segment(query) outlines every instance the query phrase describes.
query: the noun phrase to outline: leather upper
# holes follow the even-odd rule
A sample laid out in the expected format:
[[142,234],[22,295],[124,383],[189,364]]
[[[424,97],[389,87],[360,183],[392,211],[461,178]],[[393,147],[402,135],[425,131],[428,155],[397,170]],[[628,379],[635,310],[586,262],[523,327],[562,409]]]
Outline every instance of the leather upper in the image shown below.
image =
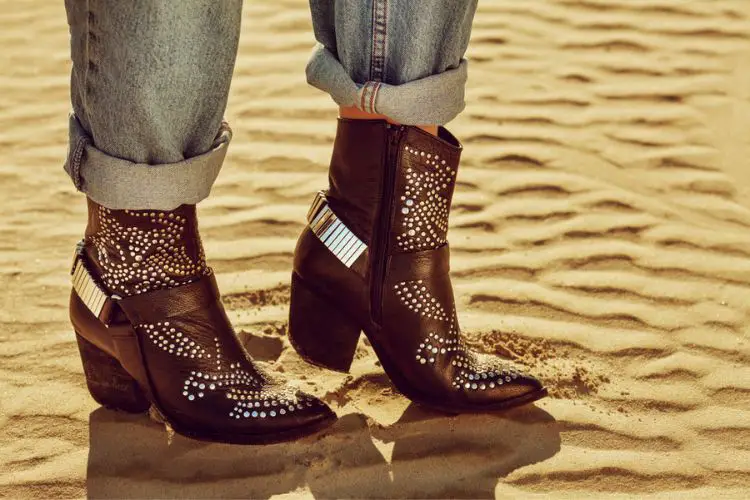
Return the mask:
[[[77,258],[83,262],[93,281],[110,295],[107,317],[96,317],[74,290],[71,296],[71,320],[78,333],[100,349],[117,359],[167,420],[178,432],[215,438],[226,434],[258,435],[280,433],[335,418],[330,409],[318,399],[294,389],[262,370],[250,357],[235,333],[223,307],[214,276],[209,267],[193,266],[187,262],[194,256],[203,261],[193,207],[181,207],[176,213],[144,212],[142,217],[131,211],[109,211],[94,204],[83,250]],[[119,284],[118,276],[126,276],[124,289],[144,291],[120,297],[113,294],[107,283]],[[142,265],[149,274],[146,284],[139,282]],[[123,243],[127,238],[132,242],[125,250]],[[110,280],[101,278],[104,272]]]
[[[295,272],[331,300],[342,304],[355,313],[370,337],[384,367],[399,388],[407,388],[410,397],[442,405],[479,408],[541,390],[541,382],[521,372],[512,362],[493,356],[472,352],[464,343],[461,336],[449,272],[448,219],[461,152],[461,144],[446,130],[441,128],[438,138],[416,127],[402,127],[395,131],[383,121],[340,120],[330,173],[330,185],[327,196],[336,215],[350,228],[360,233],[369,246],[361,269],[344,267],[307,228],[299,239],[295,257]],[[378,257],[386,259],[384,267],[377,262]]]
[[385,144],[388,137],[385,122],[378,120],[358,120],[340,119],[329,169],[329,187],[326,193],[327,199],[335,213],[347,222],[347,226],[368,245],[371,241],[373,225],[378,211],[382,186],[382,167],[385,160]]

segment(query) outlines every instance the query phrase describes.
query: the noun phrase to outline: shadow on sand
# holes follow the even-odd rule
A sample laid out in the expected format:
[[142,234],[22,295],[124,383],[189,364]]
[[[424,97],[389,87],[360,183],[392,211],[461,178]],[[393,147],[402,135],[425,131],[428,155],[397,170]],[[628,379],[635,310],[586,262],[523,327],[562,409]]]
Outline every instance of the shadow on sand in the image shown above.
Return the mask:
[[295,442],[262,446],[236,446],[200,442],[177,436],[169,445],[164,429],[144,416],[127,415],[99,408],[90,415],[90,450],[87,475],[88,495],[93,498],[249,497],[260,498],[307,489],[317,498],[384,498],[417,497],[492,498],[498,480],[519,467],[547,459],[559,451],[560,437],[557,423],[550,414],[532,405],[498,415],[467,415],[452,417],[424,410],[412,403],[395,424],[384,428],[370,422],[361,414],[346,414],[331,428],[319,434]]

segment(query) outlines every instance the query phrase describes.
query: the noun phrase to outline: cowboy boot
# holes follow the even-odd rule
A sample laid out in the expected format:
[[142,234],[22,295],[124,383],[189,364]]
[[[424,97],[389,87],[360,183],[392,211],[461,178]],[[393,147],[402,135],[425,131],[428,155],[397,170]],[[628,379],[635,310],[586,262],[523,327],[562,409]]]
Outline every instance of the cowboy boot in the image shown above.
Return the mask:
[[150,408],[176,432],[197,439],[231,443],[265,443],[291,439],[315,432],[333,422],[336,417],[325,404],[276,380],[254,363],[237,337],[223,308],[214,275],[206,263],[199,235],[194,205],[183,205],[172,211],[142,210],[111,210],[88,200],[89,218],[85,238],[77,248],[72,269],[73,289],[70,300],[70,316],[77,338],[89,390],[96,401],[107,407],[132,412],[145,412]]
[[386,373],[399,391],[412,400],[448,412],[493,410],[522,405],[547,395],[540,381],[522,372],[508,360],[471,351],[461,338],[449,273],[448,219],[462,145],[442,126],[437,137],[416,127],[392,125],[380,120],[340,120],[339,124],[329,174],[329,190],[317,194],[308,214],[308,223],[297,243],[292,280],[289,338],[302,358],[332,370],[349,371],[361,330],[365,332]]

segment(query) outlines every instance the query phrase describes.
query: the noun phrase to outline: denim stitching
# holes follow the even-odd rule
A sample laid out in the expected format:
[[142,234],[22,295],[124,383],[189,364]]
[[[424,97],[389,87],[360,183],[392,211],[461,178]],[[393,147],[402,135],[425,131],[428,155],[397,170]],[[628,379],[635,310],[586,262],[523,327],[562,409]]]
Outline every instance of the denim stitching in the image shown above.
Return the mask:
[[88,99],[92,89],[89,73],[93,66],[92,56],[91,54],[93,42],[95,41],[95,37],[92,32],[92,25],[94,22],[94,16],[92,4],[93,0],[86,0],[86,32],[84,44],[85,58],[86,63],[83,69],[82,95],[83,109],[87,111],[88,109]]
[[83,180],[80,172],[86,147],[89,143],[88,137],[81,136],[77,139],[75,147],[74,147],[69,154],[68,163],[70,167],[70,175],[77,190],[82,192],[83,184]]
[[228,144],[231,140],[233,132],[228,122],[222,119],[218,134],[213,147],[217,147],[223,143]]
[[386,44],[387,38],[386,34],[387,24],[388,0],[373,0],[372,42],[371,66],[370,71],[370,80],[378,82],[383,80],[384,74]]
[[370,103],[371,113],[376,114],[377,114],[376,103],[377,96],[382,84],[382,82],[377,82],[374,87],[370,100]]
[[373,103],[374,93],[377,86],[380,82],[367,81],[363,86],[361,90],[360,103],[359,108],[363,111],[370,113],[373,113]]
[[379,82],[375,82],[372,87],[368,100],[368,112],[370,113],[374,113],[374,108],[373,104],[376,91],[379,84]]
[[361,92],[359,109],[360,109],[365,112],[365,98],[367,91],[369,83],[370,82],[366,82],[363,86],[360,91]]

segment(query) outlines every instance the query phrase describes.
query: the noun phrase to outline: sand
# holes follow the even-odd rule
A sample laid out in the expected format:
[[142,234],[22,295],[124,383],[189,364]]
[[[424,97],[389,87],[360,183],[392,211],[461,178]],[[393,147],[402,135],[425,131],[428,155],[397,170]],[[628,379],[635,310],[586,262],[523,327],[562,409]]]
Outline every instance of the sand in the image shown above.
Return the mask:
[[361,342],[351,375],[323,371],[302,362],[285,339],[291,254],[314,191],[325,186],[327,161],[335,128],[335,109],[327,96],[306,86],[302,69],[313,43],[305,0],[247,1],[239,58],[227,116],[236,133],[227,162],[210,199],[201,205],[202,231],[231,316],[253,356],[330,403],[342,418],[331,430],[299,442],[261,447],[208,444],[178,437],[169,445],[164,429],[144,416],[130,416],[99,408],[87,394],[66,310],[70,257],[84,227],[85,205],[60,168],[66,151],[69,56],[63,1],[0,0],[0,288],[0,497],[470,497],[543,496],[573,498],[742,498],[750,485],[750,1],[651,0],[482,0],[473,34],[467,111],[450,126],[466,145],[451,222],[452,268],[464,330],[470,343],[486,351],[505,353],[546,379],[553,397],[505,414],[449,417],[421,409],[395,392],[370,348]]

